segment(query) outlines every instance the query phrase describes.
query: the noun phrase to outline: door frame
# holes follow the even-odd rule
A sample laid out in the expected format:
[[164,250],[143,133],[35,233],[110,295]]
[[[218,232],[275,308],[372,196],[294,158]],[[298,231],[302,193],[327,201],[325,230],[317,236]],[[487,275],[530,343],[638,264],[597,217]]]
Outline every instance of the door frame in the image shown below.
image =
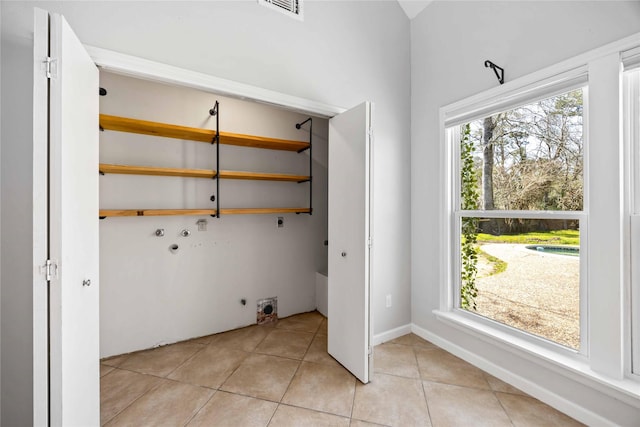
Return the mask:
[[[186,87],[235,98],[265,103],[290,110],[329,119],[348,110],[346,108],[298,97],[271,90],[165,64],[122,53],[85,44],[84,47],[95,64],[102,70],[139,79]],[[48,357],[43,357],[44,352],[42,343],[48,329],[48,322],[42,310],[35,310],[38,306],[48,308],[47,296],[41,292],[34,292],[34,420],[47,421],[48,415]],[[43,250],[46,246],[46,241],[39,241],[34,233],[34,265],[38,265]],[[34,213],[34,231],[46,227],[47,217]],[[34,113],[36,109],[41,113],[38,100],[42,97],[44,87],[34,93]],[[371,307],[369,313],[369,331],[370,339],[373,332]],[[34,179],[47,179],[42,174],[46,170],[42,168],[33,168],[40,173]],[[34,157],[34,165],[41,164],[47,160],[40,157]],[[38,284],[34,280],[34,289],[39,289]],[[373,282],[370,270],[369,283]],[[41,72],[36,64],[35,72]],[[36,400],[37,396],[46,398]],[[34,203],[38,195],[34,195]],[[42,151],[34,150],[35,154]],[[40,47],[40,51],[46,47]]]
[[189,70],[109,50],[88,45],[83,45],[99,69],[110,72],[140,79],[200,90],[234,98],[265,103],[297,112],[310,114],[322,118],[331,118],[346,111],[348,109],[336,106],[282,93],[264,88],[217,77],[203,73]]

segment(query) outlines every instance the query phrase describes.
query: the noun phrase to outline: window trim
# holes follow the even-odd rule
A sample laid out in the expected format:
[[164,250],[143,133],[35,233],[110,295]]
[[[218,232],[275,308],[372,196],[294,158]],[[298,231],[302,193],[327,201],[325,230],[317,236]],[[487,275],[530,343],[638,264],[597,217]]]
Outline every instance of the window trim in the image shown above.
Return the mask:
[[[631,353],[626,347],[632,339],[629,332],[630,308],[623,298],[629,293],[624,273],[629,269],[628,256],[629,236],[624,234],[623,190],[625,185],[622,174],[624,168],[621,120],[622,92],[621,88],[622,60],[640,47],[640,32],[502,85],[440,108],[439,113],[440,171],[441,233],[439,310],[434,310],[437,320],[456,325],[470,334],[479,335],[496,344],[503,343],[516,354],[523,351],[548,368],[549,357],[532,346],[520,346],[517,338],[497,334],[495,330],[465,318],[455,308],[451,286],[453,282],[452,255],[453,234],[452,166],[453,146],[447,143],[446,128],[456,124],[455,119],[463,116],[465,108],[487,106],[507,96],[517,96],[517,92],[533,87],[538,83],[575,69],[586,68],[589,85],[589,116],[585,133],[590,141],[610,141],[610,146],[587,144],[589,152],[584,155],[599,161],[585,164],[594,168],[585,172],[585,206],[588,206],[588,234],[590,258],[586,271],[590,301],[587,311],[589,344],[584,367],[576,371],[574,363],[579,363],[580,354],[567,358],[554,351],[555,364],[564,367],[558,372],[574,379],[573,372],[593,383],[608,384],[607,393],[617,397],[616,390],[624,390],[634,396],[640,397],[640,382],[637,375],[630,375]],[[592,198],[599,203],[589,204],[588,198]],[[620,174],[609,172],[620,169]],[[610,208],[620,205],[620,210]]]
[[[625,270],[627,286],[626,296],[628,313],[625,324],[627,335],[632,337],[624,349],[632,355],[625,367],[632,376],[640,379],[640,255],[640,202],[640,120],[638,116],[640,112],[640,71],[638,67],[640,63],[640,48],[637,48],[638,54],[633,56],[634,62],[628,63],[623,59],[625,68],[623,75],[623,123],[625,160],[624,180],[626,184],[625,193],[625,216],[628,215],[629,221],[625,223],[625,234],[630,235],[625,260],[628,266]],[[634,324],[639,326],[634,328]],[[633,78],[634,73],[637,77]]]
[[[530,98],[518,95],[510,98],[520,100],[518,104],[500,102],[496,105],[508,105],[509,109],[525,105],[578,89],[583,91],[583,204],[583,210],[579,211],[502,210],[460,210],[460,136],[460,127],[459,120],[445,121],[446,144],[450,147],[452,156],[449,160],[451,171],[451,240],[451,285],[448,290],[451,303],[450,309],[481,323],[486,327],[501,328],[503,333],[511,334],[529,342],[555,349],[559,352],[586,356],[588,352],[588,298],[586,265],[588,264],[588,192],[587,181],[589,160],[588,155],[588,136],[587,132],[588,114],[588,90],[585,73],[572,70],[566,75],[559,74],[547,79],[541,84],[539,93],[531,84],[527,86],[526,93]],[[579,278],[580,316],[579,320],[580,336],[580,345],[578,350],[567,347],[541,336],[499,322],[495,320],[460,308],[461,271],[460,260],[461,255],[460,251],[461,231],[458,225],[462,219],[470,217],[495,218],[555,219],[575,219],[580,221],[580,273]],[[474,109],[476,115],[461,115],[467,120],[473,121],[484,118],[485,111],[493,111],[493,114],[506,111],[488,104],[484,109]],[[553,86],[553,91],[548,90]]]

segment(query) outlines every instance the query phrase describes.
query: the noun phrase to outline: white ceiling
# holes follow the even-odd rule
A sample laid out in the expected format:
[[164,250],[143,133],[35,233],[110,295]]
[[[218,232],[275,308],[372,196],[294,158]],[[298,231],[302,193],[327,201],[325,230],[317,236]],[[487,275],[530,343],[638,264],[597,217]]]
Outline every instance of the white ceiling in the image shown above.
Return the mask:
[[409,19],[412,19],[420,13],[426,6],[430,4],[434,0],[397,0]]

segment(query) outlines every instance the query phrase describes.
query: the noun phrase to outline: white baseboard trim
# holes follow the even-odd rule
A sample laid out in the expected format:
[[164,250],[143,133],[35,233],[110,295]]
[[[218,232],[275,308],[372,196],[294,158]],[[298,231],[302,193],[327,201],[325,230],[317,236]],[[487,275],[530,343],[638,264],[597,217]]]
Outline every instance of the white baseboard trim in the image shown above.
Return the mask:
[[411,333],[412,329],[412,324],[408,324],[384,332],[373,336],[373,346],[375,346],[402,336]]
[[432,343],[454,355],[468,362],[503,381],[508,383],[547,404],[587,425],[610,426],[616,426],[612,422],[591,411],[586,408],[579,405],[556,394],[545,388],[495,364],[457,345],[414,324],[410,324],[411,332]]

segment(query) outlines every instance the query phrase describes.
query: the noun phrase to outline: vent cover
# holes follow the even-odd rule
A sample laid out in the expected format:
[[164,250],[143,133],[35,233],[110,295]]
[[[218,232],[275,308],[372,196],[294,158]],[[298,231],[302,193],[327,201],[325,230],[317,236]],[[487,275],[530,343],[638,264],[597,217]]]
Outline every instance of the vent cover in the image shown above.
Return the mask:
[[302,21],[303,19],[303,15],[302,4],[303,0],[258,0],[259,4],[272,9],[276,10],[289,16]]

